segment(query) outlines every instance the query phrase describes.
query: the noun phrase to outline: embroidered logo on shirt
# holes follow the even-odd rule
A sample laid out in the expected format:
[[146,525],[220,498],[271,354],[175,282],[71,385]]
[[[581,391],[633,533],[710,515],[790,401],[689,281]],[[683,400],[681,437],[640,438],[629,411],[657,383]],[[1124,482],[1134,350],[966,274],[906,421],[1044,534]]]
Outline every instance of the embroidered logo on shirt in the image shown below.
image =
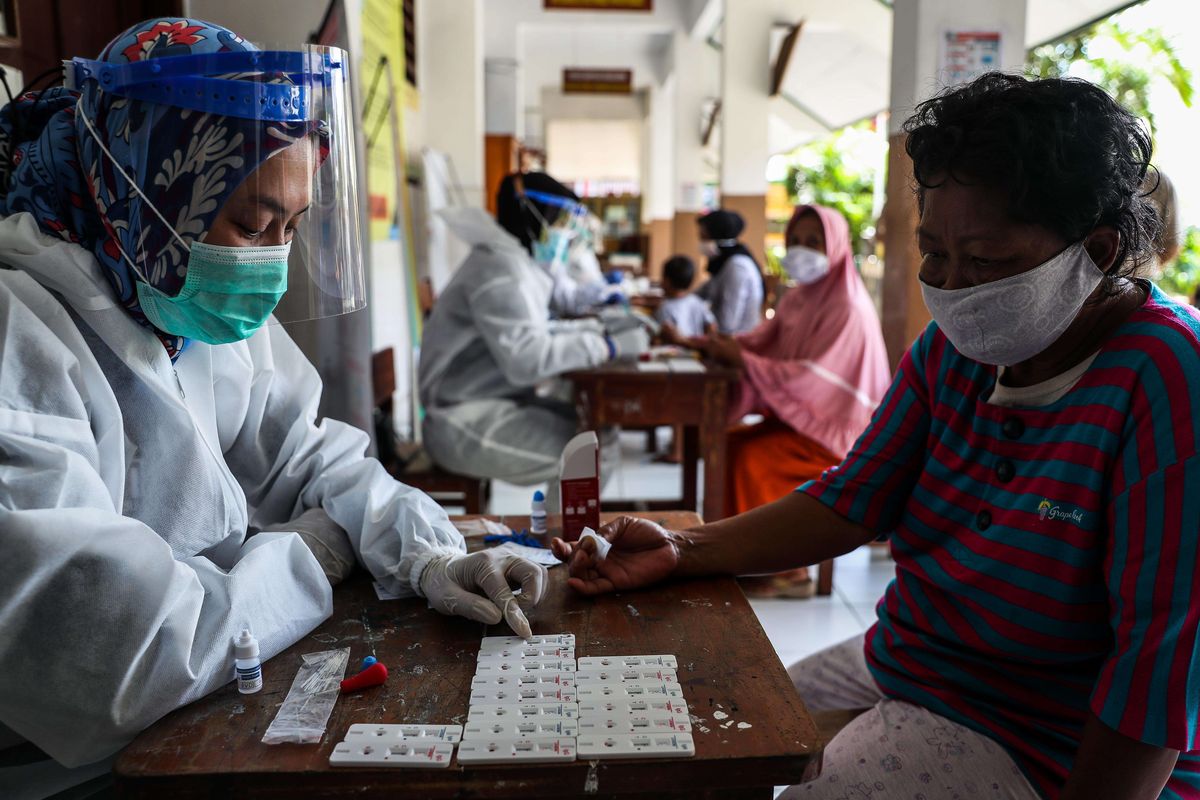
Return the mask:
[[1048,519],[1052,521],[1058,520],[1069,521],[1079,525],[1083,524],[1084,516],[1084,512],[1077,508],[1067,508],[1053,504],[1049,499],[1043,499],[1038,508],[1039,518],[1044,521]]

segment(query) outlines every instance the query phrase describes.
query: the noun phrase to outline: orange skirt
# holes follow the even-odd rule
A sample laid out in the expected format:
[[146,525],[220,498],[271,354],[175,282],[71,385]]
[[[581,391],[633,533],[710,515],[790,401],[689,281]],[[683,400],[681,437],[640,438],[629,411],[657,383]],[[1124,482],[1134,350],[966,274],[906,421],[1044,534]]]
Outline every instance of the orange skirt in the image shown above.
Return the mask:
[[733,516],[774,501],[790,493],[803,483],[819,477],[821,472],[842,461],[816,442],[796,432],[778,419],[770,419],[755,425],[733,427],[727,434],[726,516]]

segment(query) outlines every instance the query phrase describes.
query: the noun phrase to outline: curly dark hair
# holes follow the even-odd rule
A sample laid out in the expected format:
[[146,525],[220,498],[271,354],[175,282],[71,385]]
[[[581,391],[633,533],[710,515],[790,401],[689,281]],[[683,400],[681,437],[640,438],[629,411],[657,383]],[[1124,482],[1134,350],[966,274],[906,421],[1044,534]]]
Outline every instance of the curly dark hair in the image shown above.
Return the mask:
[[1098,226],[1111,226],[1120,233],[1120,245],[1108,278],[1131,277],[1152,258],[1159,221],[1147,198],[1157,178],[1153,175],[1147,180],[1153,146],[1147,127],[1100,88],[1086,81],[1071,79],[1031,79],[993,71],[920,104],[904,125],[920,203],[927,188],[934,188],[949,177],[963,183],[998,187],[1007,193],[1009,212],[1015,220],[1047,226],[1069,242],[1077,242]]

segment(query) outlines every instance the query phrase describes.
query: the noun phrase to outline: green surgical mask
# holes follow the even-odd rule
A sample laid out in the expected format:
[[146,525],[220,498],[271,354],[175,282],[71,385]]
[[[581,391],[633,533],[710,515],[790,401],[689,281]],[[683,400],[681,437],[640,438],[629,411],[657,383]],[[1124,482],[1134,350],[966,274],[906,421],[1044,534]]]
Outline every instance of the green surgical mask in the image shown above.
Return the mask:
[[264,324],[287,289],[289,243],[270,247],[226,247],[194,241],[189,244],[190,251],[184,285],[176,296],[170,296],[140,280],[136,282],[137,295],[142,310],[151,323],[164,332],[214,345],[246,340]]

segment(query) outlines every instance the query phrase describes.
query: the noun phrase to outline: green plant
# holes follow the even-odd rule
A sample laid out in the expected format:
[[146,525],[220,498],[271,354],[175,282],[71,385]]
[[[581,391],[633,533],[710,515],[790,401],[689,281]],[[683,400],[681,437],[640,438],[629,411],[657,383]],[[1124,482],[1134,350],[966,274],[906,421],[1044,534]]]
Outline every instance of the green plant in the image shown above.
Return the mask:
[[822,139],[799,148],[790,155],[791,163],[787,168],[786,182],[789,198],[793,203],[815,203],[836,209],[847,218],[856,253],[862,251],[863,242],[874,235],[876,165],[882,165],[886,145],[881,136],[866,124],[840,130]]
[[1174,87],[1184,104],[1190,107],[1193,99],[1193,75],[1180,58],[1170,40],[1161,29],[1131,30],[1123,27],[1119,14],[1061,40],[1033,49],[1028,58],[1028,72],[1039,77],[1081,77],[1098,84],[1133,113],[1147,120],[1153,133],[1156,119],[1150,106],[1150,88],[1155,79],[1164,79]]
[[1200,283],[1200,228],[1190,227],[1184,233],[1181,249],[1175,261],[1162,270],[1160,275],[1156,276],[1156,282],[1161,289],[1168,294],[1193,297]]

